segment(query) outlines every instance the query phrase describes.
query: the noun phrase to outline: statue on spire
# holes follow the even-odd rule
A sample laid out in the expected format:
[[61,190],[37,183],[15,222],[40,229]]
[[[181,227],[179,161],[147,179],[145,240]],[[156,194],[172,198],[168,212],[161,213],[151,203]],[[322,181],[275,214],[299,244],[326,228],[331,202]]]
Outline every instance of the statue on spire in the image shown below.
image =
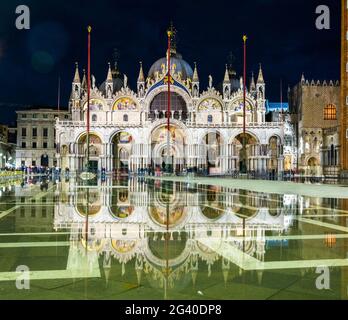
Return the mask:
[[173,23],[173,21],[171,21],[170,26],[168,30],[169,35],[170,33],[171,45],[171,51],[170,53],[175,55],[177,51],[176,52],[177,46],[177,31],[174,26]]

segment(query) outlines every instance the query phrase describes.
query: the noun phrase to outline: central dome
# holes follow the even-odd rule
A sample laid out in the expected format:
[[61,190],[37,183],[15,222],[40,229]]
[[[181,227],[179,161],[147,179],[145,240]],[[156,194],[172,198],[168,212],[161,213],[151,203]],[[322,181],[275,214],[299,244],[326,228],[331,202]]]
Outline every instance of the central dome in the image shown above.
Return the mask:
[[[181,73],[181,77],[184,81],[188,78],[192,79],[193,75],[193,71],[191,67],[182,57],[179,53],[172,53],[171,56],[171,67],[172,69],[174,64],[175,66],[175,73]],[[168,58],[164,57],[155,62],[150,69],[148,76],[149,78],[153,78],[154,79],[157,72],[161,75],[163,68],[164,65],[166,70],[167,68],[167,59]]]

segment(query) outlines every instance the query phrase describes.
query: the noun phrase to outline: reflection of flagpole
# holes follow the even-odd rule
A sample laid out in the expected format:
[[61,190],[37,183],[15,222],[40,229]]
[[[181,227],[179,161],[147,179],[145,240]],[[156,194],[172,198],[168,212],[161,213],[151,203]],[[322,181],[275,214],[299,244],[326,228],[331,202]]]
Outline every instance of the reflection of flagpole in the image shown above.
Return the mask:
[[167,120],[167,163],[168,173],[170,169],[170,124],[171,104],[171,41],[172,31],[170,30],[169,29],[167,33],[168,37],[168,54],[167,52],[168,58],[168,67],[167,65],[168,71],[168,75],[167,73],[168,79],[168,99]]
[[90,67],[91,61],[91,33],[92,29],[91,26],[88,26],[88,56],[87,77],[87,126],[87,136],[86,140],[87,144],[86,171],[89,172],[89,161],[90,153],[89,155],[90,147],[90,99],[91,79],[91,71]]

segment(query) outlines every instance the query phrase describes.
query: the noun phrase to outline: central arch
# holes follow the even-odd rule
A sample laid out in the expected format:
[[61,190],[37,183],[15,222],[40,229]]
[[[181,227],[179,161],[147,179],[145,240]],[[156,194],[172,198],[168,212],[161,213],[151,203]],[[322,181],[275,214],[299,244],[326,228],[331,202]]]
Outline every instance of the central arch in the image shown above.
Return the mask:
[[133,136],[127,132],[123,131],[117,133],[113,136],[111,141],[112,149],[112,155],[113,161],[112,166],[115,173],[123,173],[128,174],[128,172],[131,168],[131,160],[132,150],[134,142]]
[[257,152],[257,147],[259,143],[258,139],[252,135],[248,133],[241,133],[235,137],[232,143],[233,153],[237,158],[236,164],[236,168],[239,172],[246,173],[247,171],[251,171],[256,169],[254,164],[251,158],[257,156],[259,152]]
[[223,136],[217,131],[213,131],[215,132],[210,132],[205,135],[202,140],[201,143],[203,147],[203,155],[201,155],[201,159],[203,163],[208,174],[218,174],[222,173],[222,167],[223,145]]
[[171,172],[180,172],[186,165],[186,148],[187,142],[185,133],[183,129],[174,124],[170,125],[169,136],[169,145],[170,143],[169,158],[168,155],[168,130],[167,126],[163,124],[152,131],[151,136],[151,166],[157,170],[165,171],[167,169]]
[[[95,133],[90,133],[89,138],[89,167],[92,172],[96,172],[101,169],[101,163],[100,158],[103,152],[103,142],[99,135]],[[81,172],[86,166],[85,160],[87,156],[87,133],[84,133],[78,138],[77,143],[77,151],[79,163],[78,164],[78,168]]]

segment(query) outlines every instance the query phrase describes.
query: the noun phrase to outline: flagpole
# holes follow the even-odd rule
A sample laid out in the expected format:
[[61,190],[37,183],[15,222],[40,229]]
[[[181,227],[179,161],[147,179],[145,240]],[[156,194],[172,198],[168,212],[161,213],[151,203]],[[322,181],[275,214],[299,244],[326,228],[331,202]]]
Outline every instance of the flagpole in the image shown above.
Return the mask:
[[91,79],[91,70],[90,66],[91,62],[91,33],[92,29],[91,26],[88,26],[88,56],[87,77],[87,136],[86,140],[87,146],[86,167],[86,171],[89,172],[89,168],[90,146],[90,99]]
[[[244,54],[244,58],[243,77],[243,137],[245,137],[246,131],[246,45],[247,37],[245,34],[243,37]],[[245,140],[244,138],[243,141]]]
[[246,173],[247,169],[246,160],[246,46],[247,36],[243,34],[243,47],[244,51],[243,72],[243,135],[242,144],[243,152],[242,167],[241,169],[242,173]]
[[[91,33],[92,29],[89,25],[87,29],[88,31],[88,51],[87,74],[87,134],[86,138],[87,148],[86,153],[87,151],[86,160],[86,172],[89,173],[90,165],[89,161],[90,157],[90,99],[91,77],[91,72],[90,68],[91,60]],[[90,197],[89,188],[87,188],[86,193],[86,224],[85,229],[86,249],[86,253],[88,250],[88,241],[89,219],[89,199]],[[86,182],[88,185],[88,180]]]
[[281,78],[280,81],[280,92],[281,108],[281,120],[282,122],[284,117],[283,116],[283,92],[282,85],[283,87],[282,80]]
[[168,67],[168,97],[167,116],[167,163],[168,173],[170,170],[170,125],[171,105],[171,44],[172,30],[168,30],[167,34],[168,36],[168,64],[167,69]]
[[57,103],[57,107],[59,113],[60,111],[60,102],[61,86],[61,79],[62,78],[58,77],[58,92]]

